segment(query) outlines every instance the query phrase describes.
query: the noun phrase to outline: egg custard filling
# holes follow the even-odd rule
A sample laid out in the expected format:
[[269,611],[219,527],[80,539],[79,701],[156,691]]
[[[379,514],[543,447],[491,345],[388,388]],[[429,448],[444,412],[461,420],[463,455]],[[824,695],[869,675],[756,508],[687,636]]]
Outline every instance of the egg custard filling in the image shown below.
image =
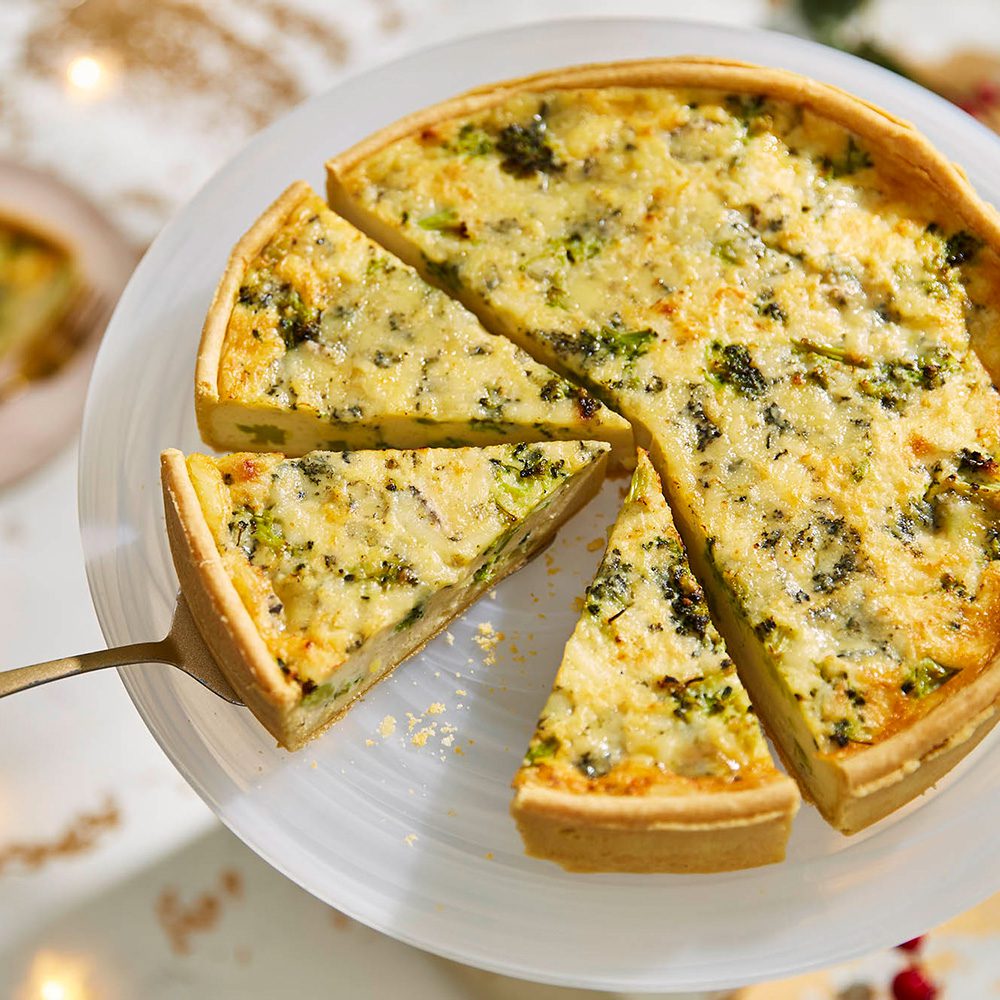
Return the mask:
[[[275,202],[236,247],[205,324],[196,380],[196,408],[203,439],[219,449],[270,448],[297,455],[316,449],[402,448],[477,445],[522,441],[605,439],[629,462],[633,459],[631,426],[582,388],[571,384],[502,337],[487,333],[468,310],[423,280],[415,271],[333,213],[307,185],[297,182]],[[448,230],[448,213],[422,223],[429,229]]]
[[205,640],[237,692],[284,746],[299,746],[344,711],[351,702],[423,644],[470,603],[546,545],[560,524],[596,492],[603,477],[609,446],[602,442],[546,442],[481,448],[320,452],[293,459],[277,454],[240,453],[218,457],[165,451],[162,466],[171,547],[184,593]]
[[[1000,409],[990,372],[997,370],[1000,225],[958,172],[908,126],[843,93],[780,71],[694,60],[663,61],[634,67],[584,67],[468,95],[391,127],[329,163],[330,203],[539,359],[580,382],[631,421],[639,441],[648,444],[691,558],[757,708],[790,766],[831,823],[851,832],[892,810],[935,780],[992,725],[1000,692],[994,667],[1000,628]],[[420,223],[445,214],[456,222],[446,229]]]

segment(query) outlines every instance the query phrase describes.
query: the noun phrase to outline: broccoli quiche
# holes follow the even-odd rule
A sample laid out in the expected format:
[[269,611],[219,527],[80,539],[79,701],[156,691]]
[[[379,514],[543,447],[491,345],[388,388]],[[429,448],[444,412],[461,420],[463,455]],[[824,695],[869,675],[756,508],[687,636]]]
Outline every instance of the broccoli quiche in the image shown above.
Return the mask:
[[58,335],[63,321],[82,290],[81,280],[72,251],[59,240],[20,220],[0,218],[0,398],[24,380],[41,377],[58,368],[75,345],[60,341]]
[[747,867],[781,860],[800,797],[795,783],[775,769],[758,722],[722,640],[711,623],[703,592],[691,571],[656,474],[641,450],[630,490],[608,540],[604,559],[585,596],[583,612],[565,650],[554,686],[515,782],[514,812],[529,854],[556,861],[572,870],[653,872],[714,871]]
[[[995,724],[1000,684],[997,650],[1000,601],[1000,409],[991,376],[1000,373],[1000,227],[996,214],[914,128],[843,92],[783,71],[707,60],[680,59],[579,68],[499,85],[424,111],[385,130],[328,163],[330,202],[345,215],[462,299],[490,329],[508,335],[546,363],[577,379],[630,419],[640,443],[648,442],[686,546],[756,708],[808,795],[835,826],[850,833],[896,809],[935,782]],[[419,219],[448,212],[462,231],[422,228]]]
[[[196,376],[196,410],[203,439],[218,449],[276,448],[295,456],[316,449],[482,445],[515,441],[605,439],[629,460],[633,455],[631,428],[623,418],[605,408],[584,389],[569,383],[503,338],[487,333],[472,314],[328,209],[306,184],[297,182],[270,207],[235,248],[205,323]],[[427,231],[447,231],[455,224],[445,212],[418,220]]]
[[603,442],[545,442],[482,448],[317,452],[292,460],[278,454],[243,453],[219,457],[163,452],[162,473],[168,533],[182,589],[200,632],[233,687],[272,734],[290,750],[303,744],[499,579],[517,568],[550,540],[558,525],[591,497],[602,482],[609,446]]

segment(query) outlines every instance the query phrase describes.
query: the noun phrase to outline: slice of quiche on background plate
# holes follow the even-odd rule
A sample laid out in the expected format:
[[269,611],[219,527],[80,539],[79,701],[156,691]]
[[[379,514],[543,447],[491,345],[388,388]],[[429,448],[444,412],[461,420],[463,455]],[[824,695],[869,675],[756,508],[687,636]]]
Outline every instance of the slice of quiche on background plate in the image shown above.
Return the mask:
[[[997,720],[1000,691],[1000,400],[990,377],[1000,376],[1000,222],[960,172],[910,126],[848,93],[785,71],[708,59],[680,58],[572,68],[487,87],[403,119],[328,163],[328,194],[335,208],[459,297],[485,324],[585,385],[630,419],[660,473],[680,532],[753,702],[805,792],[838,830],[856,832],[924,792],[977,744]],[[446,211],[471,238],[420,227],[415,220]]]
[[219,457],[164,451],[161,464],[168,535],[181,587],[202,636],[235,691],[278,741],[290,750],[299,747],[344,712],[352,702],[504,576],[518,568],[549,542],[558,526],[596,493],[603,479],[609,448],[605,442],[545,442],[483,448],[317,452],[292,460],[278,454],[241,453]]
[[800,795],[794,782],[775,768],[758,722],[720,635],[711,623],[703,593],[691,571],[656,474],[645,452],[640,452],[630,491],[610,534],[603,561],[587,591],[581,616],[569,641],[551,693],[514,784],[516,791],[512,807],[528,853],[576,871],[705,872],[744,868],[782,860]]
[[[630,425],[582,388],[572,385],[503,338],[486,332],[471,312],[426,282],[416,272],[335,214],[302,181],[289,187],[236,245],[205,322],[196,373],[196,411],[203,440],[221,450],[276,449],[293,456],[317,449],[406,448],[552,440],[608,440],[627,463],[634,459]],[[427,231],[459,228],[446,212],[418,221]]]
[[0,216],[0,399],[19,386],[23,382],[49,374],[61,364],[77,345],[59,342],[58,335],[71,308],[79,302],[83,289],[83,280],[72,248],[61,239],[23,220]]

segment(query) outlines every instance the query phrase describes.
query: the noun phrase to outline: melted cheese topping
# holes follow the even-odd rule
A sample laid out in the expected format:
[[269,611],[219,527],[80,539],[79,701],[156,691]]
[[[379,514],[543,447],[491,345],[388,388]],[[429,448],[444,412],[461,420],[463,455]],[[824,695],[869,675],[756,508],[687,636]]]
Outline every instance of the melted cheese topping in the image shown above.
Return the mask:
[[758,723],[719,634],[711,623],[703,594],[688,565],[657,476],[645,454],[641,451],[629,494],[611,533],[603,562],[586,594],[584,610],[566,648],[555,683],[515,784],[538,783],[583,793],[634,794],[740,784],[740,788],[776,775]]
[[190,475],[227,572],[268,648],[286,674],[302,683],[305,696],[342,696],[344,685],[363,681],[341,667],[370,640],[391,631],[403,632],[421,618],[431,597],[447,588],[484,586],[529,547],[524,523],[547,507],[608,449],[602,442],[575,442],[465,449],[368,452],[316,452],[294,461],[275,454],[193,455],[187,459]]
[[[681,528],[714,566],[713,589],[749,622],[822,752],[850,754],[911,723],[986,664],[996,652],[1000,606],[1000,531],[997,524],[998,397],[969,340],[988,343],[1000,316],[998,259],[970,233],[956,231],[946,206],[896,180],[858,138],[812,112],[764,98],[690,90],[612,88],[519,95],[470,119],[451,121],[387,146],[342,178],[346,194],[399,238],[490,325],[590,387],[650,435]],[[421,229],[415,220],[447,210],[460,220],[471,238]]]
[[[481,444],[515,440],[608,439],[623,447],[632,439],[629,425],[581,388],[571,385],[504,338],[486,333],[473,315],[326,208],[313,192],[306,193],[245,272],[223,343],[218,382],[220,401],[244,403],[258,411],[251,425],[225,429],[221,445],[230,447],[269,443],[288,447],[279,418],[292,415],[306,449]],[[450,225],[446,214],[420,224],[443,231]]]

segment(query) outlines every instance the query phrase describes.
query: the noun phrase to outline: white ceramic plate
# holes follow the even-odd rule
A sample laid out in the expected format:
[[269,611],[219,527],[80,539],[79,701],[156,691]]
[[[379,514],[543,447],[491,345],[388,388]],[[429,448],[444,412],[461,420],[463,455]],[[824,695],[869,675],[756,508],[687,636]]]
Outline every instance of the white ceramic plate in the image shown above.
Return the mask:
[[[122,673],[137,708],[172,761],[227,825],[262,857],[316,895],[352,916],[399,939],[467,963],[538,981],[628,991],[705,989],[788,975],[899,942],[970,906],[1000,887],[1000,856],[995,848],[1000,809],[997,740],[989,739],[932,794],[850,840],[830,830],[809,806],[798,817],[785,864],[716,876],[575,876],[525,857],[508,811],[509,785],[577,614],[573,609],[600,556],[587,548],[615,513],[621,483],[610,483],[601,498],[565,528],[549,554],[506,583],[453,627],[454,644],[442,637],[401,668],[316,744],[293,756],[279,750],[245,710],[229,707],[174,670],[149,666]],[[122,297],[97,362],[87,409],[81,460],[81,522],[93,599],[109,644],[158,638],[167,628],[176,584],[163,528],[157,473],[157,455],[163,447],[199,448],[192,407],[192,371],[201,322],[232,243],[287,183],[301,176],[321,189],[323,159],[404,113],[484,82],[584,61],[696,53],[739,58],[790,68],[841,85],[917,123],[966,169],[983,194],[1000,201],[1000,143],[973,120],[932,95],[875,67],[794,37],[663,21],[611,20],[542,24],[464,40],[422,52],[350,80],[272,125],[216,176],[159,236]],[[505,634],[492,662],[472,638],[484,621]],[[396,733],[383,737],[380,722],[394,716]],[[431,727],[421,748],[411,738]],[[407,712],[419,720],[409,733]]]

